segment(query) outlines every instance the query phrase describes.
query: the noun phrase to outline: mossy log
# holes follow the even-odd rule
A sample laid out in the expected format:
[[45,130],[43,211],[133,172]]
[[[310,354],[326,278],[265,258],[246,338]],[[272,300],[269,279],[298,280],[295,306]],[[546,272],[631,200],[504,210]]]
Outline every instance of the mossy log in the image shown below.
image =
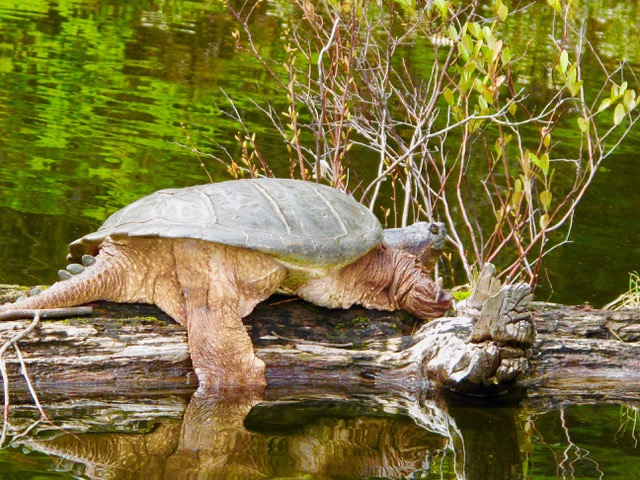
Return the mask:
[[[262,304],[245,321],[253,339],[257,355],[266,362],[268,383],[275,387],[330,386],[335,389],[395,391],[399,394],[425,392],[443,387],[459,392],[476,394],[499,393],[509,388],[528,387],[534,395],[585,396],[608,396],[612,398],[635,399],[640,372],[640,312],[618,312],[540,303],[528,304],[528,290],[520,285],[496,290],[495,285],[488,287],[491,300],[472,298],[454,316],[435,320],[423,325],[401,312],[377,312],[356,308],[344,311],[326,310],[295,299],[276,298]],[[43,320],[32,334],[19,342],[22,356],[37,389],[56,390],[90,385],[97,390],[180,387],[195,388],[197,383],[189,359],[185,329],[151,306],[97,303],[91,317],[60,320]],[[17,356],[10,350],[6,356],[12,392],[25,386]],[[0,321],[0,339],[4,342],[28,326],[29,320]],[[533,342],[533,324],[538,334]]]

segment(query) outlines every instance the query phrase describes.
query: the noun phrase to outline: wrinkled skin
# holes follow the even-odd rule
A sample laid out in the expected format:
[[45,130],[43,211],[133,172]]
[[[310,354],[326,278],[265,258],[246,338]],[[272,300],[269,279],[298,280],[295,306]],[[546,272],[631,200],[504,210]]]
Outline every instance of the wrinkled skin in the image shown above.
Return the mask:
[[100,246],[95,263],[70,279],[56,283],[41,294],[0,307],[0,311],[19,309],[39,309],[74,306],[97,300],[148,303],[156,305],[187,328],[191,358],[202,389],[215,388],[225,385],[256,386],[266,385],[264,363],[255,356],[250,338],[241,319],[250,313],[257,304],[279,290],[288,291],[312,303],[331,308],[347,308],[355,304],[382,310],[403,309],[422,319],[441,316],[451,305],[451,295],[441,291],[417,257],[405,251],[388,247],[384,243],[350,265],[306,278],[299,269],[294,274],[274,257],[260,252],[190,239],[107,237]]

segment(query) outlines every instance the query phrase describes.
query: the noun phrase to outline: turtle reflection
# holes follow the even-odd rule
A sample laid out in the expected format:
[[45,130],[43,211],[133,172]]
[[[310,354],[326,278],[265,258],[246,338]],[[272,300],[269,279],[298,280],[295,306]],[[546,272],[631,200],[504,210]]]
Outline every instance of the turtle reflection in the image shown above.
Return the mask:
[[62,460],[57,465],[77,476],[94,479],[224,478],[229,479],[276,478],[379,478],[427,478],[437,471],[441,478],[520,478],[520,462],[514,418],[498,409],[488,413],[492,417],[469,421],[468,411],[463,414],[468,419],[457,423],[454,416],[463,410],[454,408],[449,412],[431,402],[406,407],[393,400],[387,404],[381,399],[366,403],[336,400],[312,400],[301,402],[277,400],[263,401],[257,396],[235,395],[217,397],[195,396],[182,411],[174,405],[154,422],[127,421],[125,416],[120,423],[113,421],[114,406],[101,406],[84,415],[92,418],[93,427],[88,430],[81,416],[74,413],[80,424],[67,426],[68,434],[42,429],[29,438],[15,439],[14,445],[39,451]]

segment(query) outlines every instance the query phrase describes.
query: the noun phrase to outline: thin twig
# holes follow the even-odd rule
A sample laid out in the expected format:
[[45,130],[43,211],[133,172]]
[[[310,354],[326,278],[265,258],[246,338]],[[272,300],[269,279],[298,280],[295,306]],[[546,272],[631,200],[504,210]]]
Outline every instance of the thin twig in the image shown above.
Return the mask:
[[272,331],[271,335],[277,338],[277,339],[284,340],[289,342],[301,344],[316,345],[324,347],[337,348],[350,348],[354,346],[353,342],[345,343],[338,343],[320,342],[305,340],[303,339],[286,337],[278,334]]
[[0,371],[2,376],[4,391],[4,404],[3,425],[2,432],[0,436],[0,448],[4,445],[9,427],[9,408],[10,404],[9,387],[9,382],[6,363],[4,356],[8,348],[17,344],[17,342],[24,338],[36,328],[40,321],[40,312],[37,310],[33,310],[33,320],[25,329],[12,337],[0,347]]
[[0,312],[0,321],[5,321],[26,319],[33,318],[36,313],[43,319],[54,318],[66,318],[84,316],[88,316],[92,314],[93,308],[89,306],[80,306],[76,307],[69,307],[45,309],[19,309]]

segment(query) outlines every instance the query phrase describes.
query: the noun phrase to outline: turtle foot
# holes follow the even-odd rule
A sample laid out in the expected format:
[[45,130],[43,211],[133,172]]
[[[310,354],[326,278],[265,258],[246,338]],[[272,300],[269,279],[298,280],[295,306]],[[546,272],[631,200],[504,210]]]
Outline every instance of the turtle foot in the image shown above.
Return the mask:
[[222,365],[208,364],[195,367],[195,372],[199,382],[199,392],[215,392],[230,389],[247,389],[264,388],[267,384],[265,376],[266,368],[264,362],[257,357],[253,356],[254,357],[243,362],[233,362],[233,364],[226,363]]

